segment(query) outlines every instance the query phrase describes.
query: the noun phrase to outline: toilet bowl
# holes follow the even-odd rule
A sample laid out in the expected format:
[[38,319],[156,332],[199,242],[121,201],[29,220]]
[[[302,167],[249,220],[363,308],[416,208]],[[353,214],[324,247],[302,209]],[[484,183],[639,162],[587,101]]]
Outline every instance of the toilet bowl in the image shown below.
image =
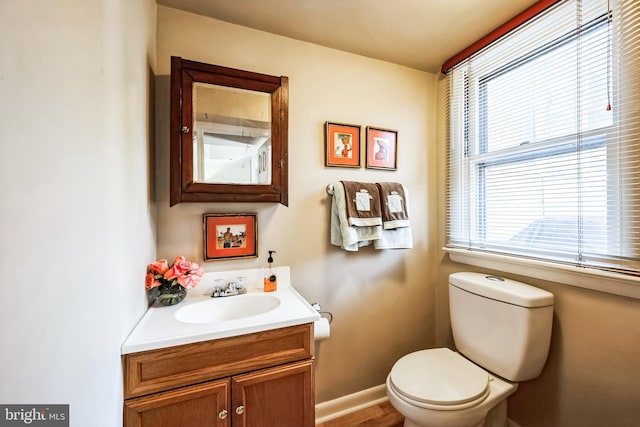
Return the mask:
[[[437,348],[410,353],[396,362],[386,380],[387,392],[390,402],[405,418],[405,427],[472,427],[484,425],[484,421],[489,411],[505,402],[501,407],[506,409],[506,398],[517,390],[518,385],[494,376],[457,353],[445,348]],[[502,410],[500,416],[493,416],[492,425],[501,426],[506,425],[506,410]]]

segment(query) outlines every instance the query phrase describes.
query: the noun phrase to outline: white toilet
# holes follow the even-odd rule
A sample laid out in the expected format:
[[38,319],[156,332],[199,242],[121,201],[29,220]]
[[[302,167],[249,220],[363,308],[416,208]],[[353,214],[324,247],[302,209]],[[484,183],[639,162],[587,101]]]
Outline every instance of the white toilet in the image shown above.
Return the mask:
[[507,422],[507,397],[517,390],[517,382],[533,379],[540,375],[547,357],[550,343],[554,300],[552,293],[515,281],[478,273],[461,272],[449,275],[450,318],[455,345],[459,353],[443,348],[423,350],[406,355],[395,363],[386,381],[387,394],[391,403],[405,418],[404,427],[448,427],[505,426]]

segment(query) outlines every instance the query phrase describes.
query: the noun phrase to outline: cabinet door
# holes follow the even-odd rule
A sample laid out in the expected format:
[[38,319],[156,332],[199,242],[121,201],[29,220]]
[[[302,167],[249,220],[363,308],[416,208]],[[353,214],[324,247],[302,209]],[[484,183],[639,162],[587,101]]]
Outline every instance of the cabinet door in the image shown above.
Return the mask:
[[153,394],[125,401],[124,414],[124,427],[230,427],[229,403],[230,385],[228,379],[224,379]]
[[232,382],[232,427],[311,427],[315,425],[314,389],[313,378],[313,360],[306,361],[279,366],[233,377]]

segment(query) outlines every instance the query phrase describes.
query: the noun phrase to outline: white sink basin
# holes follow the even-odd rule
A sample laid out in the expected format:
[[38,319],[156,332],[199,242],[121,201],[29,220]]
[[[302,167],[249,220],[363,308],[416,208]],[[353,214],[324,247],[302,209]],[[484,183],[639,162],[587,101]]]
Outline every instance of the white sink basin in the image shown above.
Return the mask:
[[176,311],[175,317],[178,321],[186,323],[213,323],[241,319],[266,313],[278,307],[281,303],[280,299],[276,296],[264,294],[248,294],[227,297],[215,298],[185,306]]

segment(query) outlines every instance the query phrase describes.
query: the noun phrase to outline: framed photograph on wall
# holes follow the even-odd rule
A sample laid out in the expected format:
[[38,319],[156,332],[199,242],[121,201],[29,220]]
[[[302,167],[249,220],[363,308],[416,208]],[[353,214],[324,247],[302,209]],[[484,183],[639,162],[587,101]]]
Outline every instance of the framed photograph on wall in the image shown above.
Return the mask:
[[375,169],[397,170],[397,138],[398,132],[395,130],[379,128],[368,126],[366,129],[366,168]]
[[339,167],[351,167],[360,168],[360,138],[361,126],[326,122],[325,125],[325,165]]
[[222,260],[236,258],[244,258],[257,257],[257,213],[244,213],[240,214],[204,214],[204,261]]

